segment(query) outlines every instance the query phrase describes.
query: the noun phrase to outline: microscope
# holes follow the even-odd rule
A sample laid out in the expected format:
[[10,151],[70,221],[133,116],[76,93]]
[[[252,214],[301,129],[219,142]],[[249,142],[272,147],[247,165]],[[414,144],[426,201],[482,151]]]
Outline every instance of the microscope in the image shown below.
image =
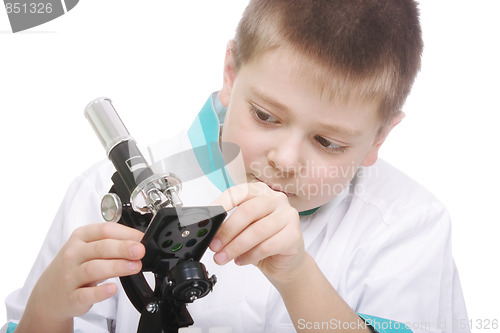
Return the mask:
[[[216,276],[209,276],[204,265],[200,261],[218,229],[226,217],[226,211],[220,206],[184,207],[179,195],[182,184],[179,178],[172,174],[155,174],[134,141],[108,98],[98,98],[89,103],[85,109],[85,115],[96,133],[116,171],[111,178],[113,183],[111,189],[101,200],[101,213],[105,221],[119,223],[145,232],[142,241],[146,250],[140,273],[119,278],[130,301],[141,315],[137,333],[177,333],[179,328],[191,326],[194,322],[185,305],[206,296],[213,288],[216,282]],[[153,272],[155,281],[154,290],[149,286],[143,272]]]

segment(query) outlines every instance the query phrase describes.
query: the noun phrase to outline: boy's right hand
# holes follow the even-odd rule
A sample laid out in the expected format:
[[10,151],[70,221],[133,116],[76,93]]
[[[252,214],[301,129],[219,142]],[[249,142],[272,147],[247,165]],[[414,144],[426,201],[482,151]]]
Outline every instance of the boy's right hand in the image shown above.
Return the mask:
[[[63,322],[84,314],[89,311],[93,304],[109,298],[116,293],[117,287],[115,283],[98,284],[110,278],[135,274],[140,272],[142,265],[140,259],[145,255],[145,248],[140,242],[143,236],[142,232],[117,223],[97,223],[84,226],[76,229],[40,277],[32,292],[19,326],[25,321],[29,322],[37,318],[43,322],[51,319],[57,322]],[[31,323],[36,325],[37,321]]]

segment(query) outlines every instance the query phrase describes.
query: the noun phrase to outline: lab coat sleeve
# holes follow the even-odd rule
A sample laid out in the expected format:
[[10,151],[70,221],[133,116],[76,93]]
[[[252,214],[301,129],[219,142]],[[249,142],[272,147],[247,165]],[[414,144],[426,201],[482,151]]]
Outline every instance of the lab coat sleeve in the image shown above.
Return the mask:
[[447,212],[439,202],[430,202],[414,207],[410,210],[403,209],[392,214],[384,216],[378,228],[352,255],[351,264],[353,268],[350,272],[357,272],[348,278],[350,293],[348,297],[355,306],[357,312],[397,321],[405,324],[414,332],[471,332],[467,330],[461,331],[457,325],[463,319],[467,317],[458,275],[451,253],[451,223]]
[[[81,175],[71,184],[50,228],[35,262],[22,288],[15,291],[8,296],[6,300],[7,316],[9,323],[17,323],[21,317],[31,292],[41,274],[52,260],[75,229],[81,226],[102,221],[99,206],[103,191],[106,192],[105,188],[109,185],[109,172],[98,172],[108,169],[101,165],[98,169]],[[108,324],[113,318],[112,304],[114,300],[110,300],[104,305],[98,304],[100,313],[92,309],[84,316],[80,318],[75,318],[75,332],[108,332]],[[3,328],[4,332],[10,324],[6,324]]]

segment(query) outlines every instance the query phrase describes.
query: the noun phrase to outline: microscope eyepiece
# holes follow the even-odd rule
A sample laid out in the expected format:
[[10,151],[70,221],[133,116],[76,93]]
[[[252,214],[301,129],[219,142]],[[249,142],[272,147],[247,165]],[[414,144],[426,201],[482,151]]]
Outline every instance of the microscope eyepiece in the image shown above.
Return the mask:
[[[101,97],[90,102],[85,109],[85,115],[97,135],[103,146],[108,157],[114,165],[130,196],[130,202],[135,210],[142,213],[157,211],[159,208],[169,204],[173,206],[182,206],[182,202],[177,193],[180,188],[180,180],[173,184],[168,180],[177,180],[173,175],[162,177],[155,175],[153,171],[144,157],[126,128],[112,104],[110,99],[105,97]],[[137,203],[136,198],[140,201],[144,201],[144,203]]]
[[109,155],[110,151],[119,143],[124,141],[133,140],[125,126],[114,108],[110,99],[105,97],[101,97],[93,100],[85,107],[85,117],[87,118],[102,144],[106,151],[106,154]]

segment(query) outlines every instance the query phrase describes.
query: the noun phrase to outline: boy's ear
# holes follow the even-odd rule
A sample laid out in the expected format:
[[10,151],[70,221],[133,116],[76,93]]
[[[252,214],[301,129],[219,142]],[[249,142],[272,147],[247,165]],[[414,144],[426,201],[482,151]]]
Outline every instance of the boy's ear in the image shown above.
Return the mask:
[[402,121],[405,116],[404,112],[401,111],[393,117],[389,125],[387,125],[375,140],[371,148],[365,157],[361,164],[364,166],[371,166],[377,161],[378,157],[378,152],[381,146],[393,128]]
[[234,82],[236,75],[234,54],[234,47],[235,43],[234,40],[230,40],[227,45],[224,64],[223,79],[223,84],[222,88],[219,93],[219,98],[221,103],[224,107],[228,107],[229,101],[231,94]]

